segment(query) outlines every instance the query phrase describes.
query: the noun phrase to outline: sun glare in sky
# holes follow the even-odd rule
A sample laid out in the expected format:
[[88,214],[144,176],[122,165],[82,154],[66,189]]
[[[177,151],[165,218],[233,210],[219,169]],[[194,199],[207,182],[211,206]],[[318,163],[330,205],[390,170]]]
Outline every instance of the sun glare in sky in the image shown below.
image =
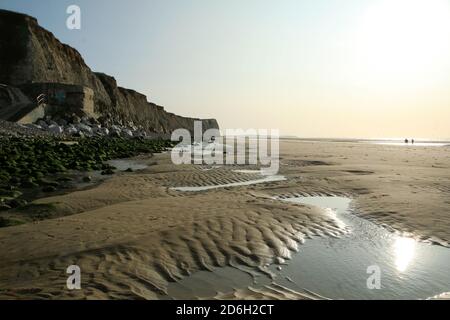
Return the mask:
[[422,84],[424,78],[436,80],[435,76],[439,74],[444,64],[448,66],[450,59],[450,13],[449,2],[445,0],[431,0],[427,1],[415,0],[383,0],[367,8],[365,14],[361,16],[355,51],[358,71],[362,78],[377,80],[383,79],[386,85],[399,84],[404,86]]

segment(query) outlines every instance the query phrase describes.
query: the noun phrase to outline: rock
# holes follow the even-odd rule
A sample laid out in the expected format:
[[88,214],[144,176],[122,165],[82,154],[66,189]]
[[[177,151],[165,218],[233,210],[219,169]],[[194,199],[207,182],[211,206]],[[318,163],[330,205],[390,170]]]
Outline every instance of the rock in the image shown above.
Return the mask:
[[37,121],[36,124],[37,125],[44,129],[47,129],[48,127],[47,123],[43,120],[41,119]]
[[39,130],[43,130],[43,129],[40,125],[34,124],[25,124],[24,126],[27,128]]
[[90,117],[89,120],[90,123],[94,125],[101,125],[101,123],[96,119],[92,117]]
[[63,128],[56,124],[52,124],[48,127],[48,131],[55,134],[62,134],[64,130],[63,129]]
[[82,180],[87,183],[92,181],[92,177],[90,176],[84,176]]
[[24,206],[28,204],[29,203],[25,200],[21,199],[13,199],[6,202],[6,205],[11,207],[12,208],[16,208]]
[[102,171],[101,174],[104,175],[113,175],[114,173],[113,169],[109,168],[107,169]]
[[41,179],[40,182],[40,184],[46,186],[50,186],[55,187],[55,188],[59,186],[59,183],[57,182],[45,179]]
[[81,119],[80,117],[76,115],[72,115],[72,120],[70,121],[74,124],[79,124],[81,123]]
[[23,188],[31,188],[38,187],[38,184],[35,183],[33,179],[30,178],[26,180],[21,182],[20,186]]
[[72,136],[82,138],[86,136],[82,131],[79,131]]
[[143,130],[142,130],[138,132],[138,137],[144,138],[147,137],[147,132]]
[[48,193],[57,191],[57,188],[54,186],[47,186],[42,189],[43,191],[44,192]]
[[0,203],[0,211],[6,211],[12,209],[12,207],[5,203]]
[[70,177],[59,177],[57,180],[57,181],[62,182],[69,182],[74,180]]
[[7,190],[1,189],[0,192],[0,198],[17,198],[21,196],[22,196],[22,192],[21,192],[17,190]]
[[97,135],[102,135],[100,131],[101,127],[100,125],[94,124],[90,127],[92,128],[92,132]]
[[78,129],[74,126],[73,125],[69,125],[69,126],[65,128],[65,132],[70,135],[76,135],[78,133]]
[[122,130],[121,126],[116,124],[113,124],[110,129],[113,130],[121,132]]
[[104,127],[109,125],[109,119],[108,115],[104,115],[104,116],[99,117],[97,121]]
[[108,136],[110,132],[107,128],[99,128],[96,132],[97,135],[104,136]]
[[133,137],[133,133],[130,129],[126,129],[124,130],[123,131],[123,132],[126,137],[131,137],[129,138]]
[[11,177],[10,181],[9,182],[13,184],[18,184],[20,182],[19,178],[15,177]]
[[113,127],[112,125],[109,131],[109,135],[112,137],[120,137],[121,135],[122,130],[117,125],[113,125]]
[[63,120],[62,118],[58,120],[57,123],[59,125],[63,127],[67,126],[68,125],[68,121],[64,119]]
[[85,124],[81,123],[74,126],[80,131],[89,136],[91,136],[93,133],[93,131],[91,127]]
[[81,119],[81,123],[88,126],[90,126],[93,124],[88,120],[90,119],[86,116],[83,116]]
[[4,217],[0,217],[0,228],[4,228],[9,227],[20,225],[25,223],[24,221],[17,219],[8,218]]

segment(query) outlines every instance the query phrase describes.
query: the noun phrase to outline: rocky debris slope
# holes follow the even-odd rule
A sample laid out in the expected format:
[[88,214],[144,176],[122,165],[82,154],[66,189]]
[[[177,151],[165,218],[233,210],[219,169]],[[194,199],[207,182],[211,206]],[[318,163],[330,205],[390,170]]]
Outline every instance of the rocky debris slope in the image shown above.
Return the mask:
[[100,121],[94,118],[85,117],[80,117],[74,114],[72,116],[64,118],[56,117],[55,118],[47,117],[44,119],[40,119],[36,122],[32,124],[20,125],[20,127],[50,134],[71,137],[104,137],[108,136],[112,137],[135,138],[161,138],[170,139],[170,136],[166,134],[150,133],[141,126],[136,126],[132,121],[125,126],[111,123],[110,121],[102,121],[105,119],[100,119]]
[[45,130],[41,130],[40,128],[33,126],[26,126],[11,122],[2,120],[0,120],[0,137],[6,136],[11,137],[34,136],[46,136],[53,135],[49,131]]
[[[115,124],[126,128],[130,122],[146,131],[161,134],[167,134],[178,128],[193,130],[194,121],[198,119],[183,117],[166,112],[163,107],[148,102],[146,96],[132,90],[118,87],[114,78],[104,74],[92,72],[86,64],[78,51],[71,47],[62,43],[50,32],[39,26],[35,18],[22,14],[4,10],[0,10],[0,60],[0,83],[20,88],[27,94],[26,89],[28,83],[57,83],[79,85],[91,88],[94,92],[94,112],[111,126]],[[203,129],[218,128],[218,122],[213,119],[203,120]],[[34,101],[36,97],[30,96],[30,100]]]

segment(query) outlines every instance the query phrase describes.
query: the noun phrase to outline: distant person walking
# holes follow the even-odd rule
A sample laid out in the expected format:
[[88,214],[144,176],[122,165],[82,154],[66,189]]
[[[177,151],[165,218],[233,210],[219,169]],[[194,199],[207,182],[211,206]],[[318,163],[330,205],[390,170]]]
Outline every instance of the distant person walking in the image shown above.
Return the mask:
[[409,140],[407,139],[405,139],[405,144],[408,144],[409,142]]
[[415,142],[414,138],[413,140],[412,138],[411,143],[414,144]]

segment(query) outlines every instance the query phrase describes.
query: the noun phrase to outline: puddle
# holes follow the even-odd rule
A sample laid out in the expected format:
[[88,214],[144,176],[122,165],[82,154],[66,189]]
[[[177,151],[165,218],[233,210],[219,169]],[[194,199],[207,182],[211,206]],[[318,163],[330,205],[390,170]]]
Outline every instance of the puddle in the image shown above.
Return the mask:
[[[106,163],[116,168],[115,173],[120,173],[118,172],[124,171],[130,168],[134,171],[146,169],[149,166],[142,161],[136,159],[126,158],[124,159],[115,159],[106,161]],[[91,177],[91,181],[86,182],[80,179],[73,184],[72,188],[75,190],[79,190],[85,188],[91,187],[96,184],[100,183],[116,175],[101,175],[102,170],[97,170],[95,171],[85,172],[81,173],[80,177],[87,176]]]
[[260,170],[246,170],[242,169],[244,170],[234,170],[232,171],[238,173],[253,174],[262,174],[262,171]]
[[[292,279],[291,288],[295,285],[315,292],[333,299],[424,299],[448,291],[450,287],[450,275],[449,271],[450,257],[450,249],[439,246],[434,246],[392,233],[374,223],[351,214],[349,207],[351,200],[346,198],[334,197],[300,197],[283,200],[298,203],[313,205],[324,208],[332,208],[336,213],[338,219],[350,229],[350,233],[340,238],[314,238],[300,247],[300,253],[293,255],[293,259],[278,273],[282,279],[279,284],[290,282],[286,278]],[[371,290],[367,288],[367,279],[371,276],[367,272],[368,266],[379,266],[381,273],[381,289],[375,289]]]
[[206,186],[190,187],[175,187],[170,189],[173,190],[185,192],[195,192],[208,190],[220,188],[230,187],[245,186],[264,183],[275,182],[280,181],[284,181],[287,179],[283,176],[279,175],[275,175],[273,176],[269,176],[259,179],[244,181],[232,183],[215,185]]
[[216,153],[218,154],[222,154],[225,152],[230,152],[233,150],[233,146],[216,142],[196,142],[192,144],[180,144],[172,148],[171,151],[183,153],[189,153],[200,158],[204,155],[208,155],[210,156]]
[[202,168],[201,171],[209,171],[221,168],[223,166],[216,165],[215,166]]
[[[230,267],[225,267],[221,268],[217,268],[213,271],[203,271],[197,272],[186,278],[178,282],[169,284],[168,289],[168,296],[162,296],[161,299],[168,299],[189,300],[200,298],[210,298],[214,297],[219,293],[227,293],[231,292],[236,288],[244,288],[253,284],[254,284],[253,278],[250,274],[238,269]],[[269,278],[265,276],[261,276],[258,280],[258,286],[268,285],[271,282]]]
[[[232,187],[245,186],[264,183],[283,181],[285,181],[287,177],[280,175],[263,175],[263,171],[259,170],[233,170],[233,172],[249,174],[258,174],[262,176],[262,178],[245,181],[223,184],[204,186],[188,187],[190,186],[184,187],[177,187],[169,188],[172,190],[184,192],[195,192],[208,190],[220,188]],[[219,166],[214,166],[210,168],[203,169],[203,171],[208,171],[221,167]]]
[[[350,231],[340,238],[316,237],[307,240],[285,265],[280,266],[274,265],[269,268],[275,275],[274,283],[299,292],[307,290],[324,297],[335,299],[426,299],[450,291],[450,275],[449,271],[450,257],[450,249],[439,246],[434,246],[392,233],[366,220],[352,214],[349,207],[351,199],[339,197],[299,197],[279,200],[312,205],[334,211],[339,222]],[[266,276],[262,274],[255,278],[243,271],[227,267],[217,269],[212,272],[202,271],[169,286],[169,296],[178,299],[192,299],[198,297],[212,297],[218,292],[228,292],[234,289],[243,288],[250,286],[256,288],[266,285],[272,281]],[[366,272],[370,266],[376,266],[381,272],[380,289],[368,289],[367,280],[371,275]]]

